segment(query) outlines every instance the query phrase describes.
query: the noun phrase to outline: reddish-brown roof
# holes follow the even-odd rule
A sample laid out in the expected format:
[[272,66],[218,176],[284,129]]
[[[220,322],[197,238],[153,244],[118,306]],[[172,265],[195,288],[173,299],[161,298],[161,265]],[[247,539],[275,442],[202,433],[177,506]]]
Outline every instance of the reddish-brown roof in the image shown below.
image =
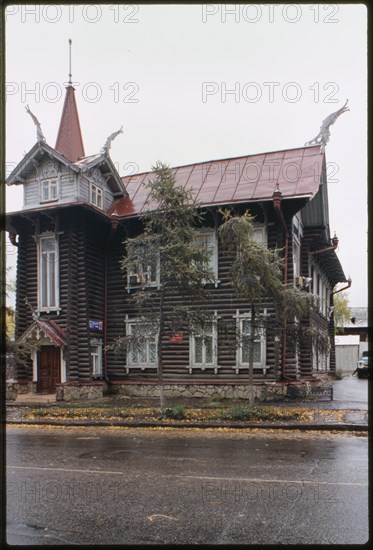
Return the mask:
[[[216,204],[223,204],[264,200],[270,200],[277,185],[284,198],[292,198],[304,196],[312,196],[318,191],[324,156],[319,145],[314,146],[206,162],[178,167],[173,169],[177,184],[191,190],[196,203],[204,206]],[[154,172],[148,172],[122,178],[129,196],[114,200],[107,214],[122,217],[131,217],[140,214],[144,211],[148,190],[145,185],[154,177]]]
[[66,158],[72,162],[76,162],[77,160],[85,155],[82,136],[80,126],[78,112],[75,97],[74,89],[71,85],[66,88],[66,94],[56,143],[55,148],[59,153],[63,154]]

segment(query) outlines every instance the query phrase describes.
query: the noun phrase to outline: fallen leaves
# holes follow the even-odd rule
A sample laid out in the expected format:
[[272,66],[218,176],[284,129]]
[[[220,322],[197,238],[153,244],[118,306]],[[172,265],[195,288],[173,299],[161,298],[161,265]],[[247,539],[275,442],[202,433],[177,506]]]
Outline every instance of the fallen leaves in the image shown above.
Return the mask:
[[[346,411],[318,407],[314,408],[273,406],[263,406],[255,408],[252,416],[245,420],[229,418],[229,406],[220,406],[204,408],[190,406],[185,408],[185,417],[182,421],[188,423],[197,422],[215,422],[225,424],[233,420],[235,423],[248,422],[260,425],[261,423],[304,422],[308,423],[315,422],[344,422]],[[93,406],[88,403],[83,405],[81,403],[74,405],[48,406],[35,408],[27,407],[21,411],[20,419],[72,421],[123,421],[131,423],[142,422],[152,422],[159,421],[159,409],[136,403],[128,403],[128,407],[119,406]],[[180,420],[166,418],[168,424],[179,424]]]

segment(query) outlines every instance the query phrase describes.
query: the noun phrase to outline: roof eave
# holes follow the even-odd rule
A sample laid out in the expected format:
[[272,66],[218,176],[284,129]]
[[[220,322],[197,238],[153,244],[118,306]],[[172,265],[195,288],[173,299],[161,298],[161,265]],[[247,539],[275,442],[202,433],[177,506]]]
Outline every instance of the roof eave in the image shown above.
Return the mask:
[[81,169],[82,173],[92,169],[96,165],[106,165],[111,175],[112,180],[117,188],[118,190],[113,192],[113,195],[118,198],[127,195],[127,193],[125,185],[118,173],[116,169],[114,164],[109,156],[103,153],[101,155],[95,158],[90,162],[89,162]]
[[78,173],[79,169],[61,154],[44,142],[38,141],[29,151],[18,164],[11,173],[6,180],[6,183],[8,186],[13,185],[19,185],[25,183],[25,178],[20,175],[22,171],[26,171],[27,167],[36,155],[42,151],[49,155],[51,155],[59,161],[73,170]]

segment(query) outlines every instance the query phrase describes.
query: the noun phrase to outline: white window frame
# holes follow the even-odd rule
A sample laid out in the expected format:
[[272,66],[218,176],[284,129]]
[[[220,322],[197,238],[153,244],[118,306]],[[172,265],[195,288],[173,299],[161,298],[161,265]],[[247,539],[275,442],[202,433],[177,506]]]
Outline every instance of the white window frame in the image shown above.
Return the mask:
[[[37,239],[38,269],[38,311],[48,312],[52,311],[60,311],[59,297],[59,245],[57,236],[53,232],[40,235]],[[51,306],[50,299],[50,269],[49,257],[50,253],[47,253],[47,280],[44,281],[43,271],[42,267],[44,254],[43,249],[43,241],[48,240],[53,238],[54,244],[55,263],[54,274],[54,290],[55,304]],[[43,305],[43,289],[45,283],[47,286],[47,304]]]
[[[127,375],[130,371],[130,369],[140,369],[143,371],[147,369],[157,369],[157,340],[156,335],[152,337],[148,337],[145,343],[146,348],[145,350],[146,360],[142,361],[134,362],[132,355],[133,351],[130,346],[127,351],[127,355],[126,360],[127,363],[126,368]],[[126,329],[127,335],[130,335],[135,325],[144,324],[144,319],[135,318],[129,319],[131,318],[126,317]],[[154,346],[154,354],[155,360],[153,361],[150,360],[150,347],[152,343]]]
[[300,241],[297,236],[293,233],[293,275],[294,285],[295,287],[295,283],[296,277],[300,277],[301,265],[301,246]]
[[192,374],[193,369],[198,369],[203,370],[213,368],[216,375],[219,368],[220,368],[217,363],[218,355],[218,340],[217,323],[218,319],[216,311],[211,321],[211,332],[209,335],[212,339],[212,361],[206,361],[206,347],[203,336],[202,349],[202,362],[198,362],[195,360],[196,348],[196,338],[200,338],[201,336],[197,334],[190,334],[189,341],[189,374]]
[[313,371],[320,373],[324,373],[329,372],[330,368],[330,354],[317,349],[317,346],[313,341],[312,346],[312,353]]
[[[215,285],[216,287],[219,281],[217,280],[218,276],[218,241],[216,231],[213,229],[208,228],[204,228],[195,231],[194,241],[196,245],[199,241],[203,241],[203,246],[211,250],[211,256],[208,261],[208,266],[211,270],[213,274],[216,279]],[[209,237],[213,237],[211,245],[206,246],[206,239]],[[207,279],[203,284],[208,284],[209,282]]]
[[[102,340],[96,339],[92,339],[90,342],[90,348],[91,370],[91,374],[93,378],[101,378],[103,375],[103,363],[102,344]],[[97,348],[94,352],[93,348]]]
[[[160,287],[160,263],[159,252],[156,259],[155,274],[155,278],[152,280],[151,275],[152,267],[149,262],[146,266],[146,269],[143,270],[145,263],[139,265],[140,270],[136,271],[133,269],[129,269],[127,273],[127,287],[128,291],[134,288],[138,288],[142,286],[149,287]],[[131,282],[131,278],[136,278],[136,283]]]
[[[59,177],[53,177],[51,178],[45,178],[40,180],[40,202],[43,203],[50,202],[54,202],[59,200]],[[55,196],[51,197],[52,189],[55,189]],[[44,190],[47,190],[47,198],[44,197]]]
[[266,228],[265,224],[254,224],[254,230],[253,239],[256,243],[265,246],[263,247],[268,247],[268,241]]
[[103,210],[104,206],[104,193],[103,189],[99,186],[93,183],[92,182],[90,186],[91,204],[92,204],[98,208],[102,210]]
[[[233,368],[238,375],[241,369],[249,369],[249,361],[244,361],[243,356],[242,333],[243,335],[243,322],[251,322],[251,312],[245,313],[241,313],[237,311],[235,316],[237,325],[237,332],[239,339],[236,350],[236,364]],[[259,337],[254,340],[260,343],[260,361],[254,361],[253,366],[254,369],[262,369],[265,375],[268,367],[266,364],[266,337],[264,329],[262,327],[259,331]],[[263,316],[267,316],[267,310],[264,308]]]

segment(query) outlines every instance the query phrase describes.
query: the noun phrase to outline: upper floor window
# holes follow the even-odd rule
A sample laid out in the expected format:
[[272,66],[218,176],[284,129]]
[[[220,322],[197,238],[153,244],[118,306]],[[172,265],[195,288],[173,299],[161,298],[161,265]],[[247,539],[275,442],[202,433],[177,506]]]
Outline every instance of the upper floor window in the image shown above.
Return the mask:
[[253,238],[254,242],[263,246],[267,246],[267,237],[266,230],[264,225],[254,225],[254,231]]
[[207,267],[210,272],[216,277],[218,276],[218,255],[216,234],[214,230],[203,230],[196,232],[194,239],[195,243],[200,246],[204,247],[207,253]]
[[40,237],[38,249],[38,296],[39,308],[44,310],[55,309],[59,308],[59,287],[58,289],[59,273],[58,243],[55,236],[50,236]]
[[300,244],[298,240],[293,233],[293,274],[294,278],[300,276]]
[[155,247],[142,246],[138,246],[132,251],[131,258],[131,268],[128,272],[128,287],[132,287],[140,285],[147,286],[158,286],[159,282],[159,256]]
[[41,187],[40,191],[41,197],[41,201],[44,202],[53,201],[58,200],[58,178],[51,178],[49,179],[45,179],[41,180]]
[[92,183],[91,186],[91,203],[101,209],[103,209],[103,190],[99,187],[96,185]]

